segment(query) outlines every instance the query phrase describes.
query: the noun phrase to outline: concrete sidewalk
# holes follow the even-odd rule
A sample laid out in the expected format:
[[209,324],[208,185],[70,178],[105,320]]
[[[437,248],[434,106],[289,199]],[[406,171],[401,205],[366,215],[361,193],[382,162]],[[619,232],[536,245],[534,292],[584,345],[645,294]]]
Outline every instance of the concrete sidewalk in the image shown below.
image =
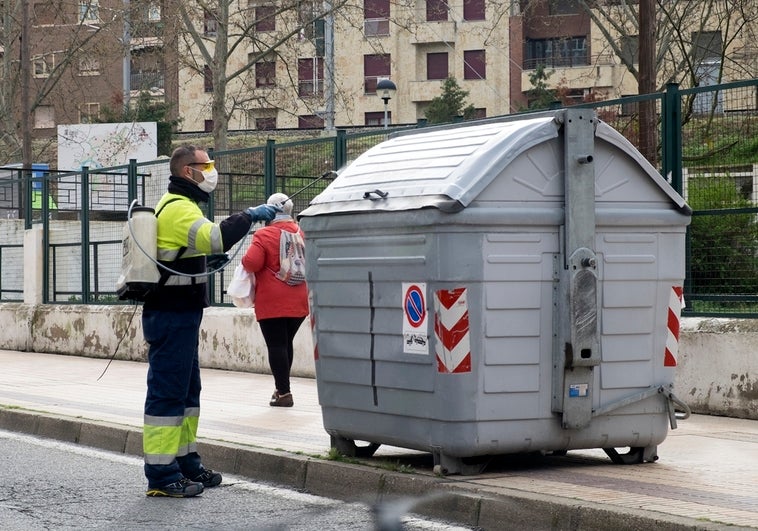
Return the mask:
[[[330,436],[324,431],[314,380],[293,379],[294,408],[269,408],[273,379],[268,375],[203,369],[202,409],[199,432],[204,460],[209,467],[341,499],[374,502],[399,496],[417,499],[413,512],[485,529],[758,529],[758,421],[694,415],[678,424],[659,448],[659,462],[627,466],[613,465],[601,450],[573,451],[564,457],[546,457],[532,461],[510,458],[496,461],[482,475],[435,477],[430,455],[394,447],[380,447],[374,458],[348,463],[329,460]],[[113,451],[141,455],[142,413],[147,365],[139,362],[114,361],[100,379],[108,360],[0,350],[0,428],[64,440]]]

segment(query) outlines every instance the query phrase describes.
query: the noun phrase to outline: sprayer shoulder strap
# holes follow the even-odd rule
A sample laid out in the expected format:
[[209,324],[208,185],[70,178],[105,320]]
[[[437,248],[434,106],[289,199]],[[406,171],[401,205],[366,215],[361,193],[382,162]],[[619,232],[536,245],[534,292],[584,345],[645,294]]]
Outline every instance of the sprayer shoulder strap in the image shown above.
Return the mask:
[[[164,269],[161,269],[160,274],[160,278],[158,284],[159,286],[163,286],[167,281],[169,277],[172,273]],[[166,206],[171,203],[177,201],[184,200],[184,198],[179,197],[175,197],[166,201],[161,207],[155,214],[156,219]],[[179,260],[184,253],[188,247],[184,246],[179,249],[176,257],[172,262],[172,264]]]
[[156,219],[157,218],[165,208],[168,205],[176,201],[184,200],[184,198],[179,197],[175,197],[166,201],[161,207],[155,214]]

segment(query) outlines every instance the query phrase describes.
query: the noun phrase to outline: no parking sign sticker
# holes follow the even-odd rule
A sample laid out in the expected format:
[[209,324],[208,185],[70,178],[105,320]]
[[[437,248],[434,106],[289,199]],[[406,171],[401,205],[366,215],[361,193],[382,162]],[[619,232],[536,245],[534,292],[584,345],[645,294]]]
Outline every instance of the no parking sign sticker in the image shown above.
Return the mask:
[[427,318],[426,283],[402,283],[403,303],[403,352],[413,354],[429,354],[428,346],[429,340],[427,332]]

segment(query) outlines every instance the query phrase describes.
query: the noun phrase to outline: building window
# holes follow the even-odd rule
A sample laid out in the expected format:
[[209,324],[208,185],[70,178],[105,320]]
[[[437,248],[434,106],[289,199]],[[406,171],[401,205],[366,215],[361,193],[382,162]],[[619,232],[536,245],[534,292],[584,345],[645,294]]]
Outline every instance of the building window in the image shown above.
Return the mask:
[[214,125],[214,121],[211,119],[208,119],[204,120],[204,132],[209,133],[213,132]]
[[52,128],[56,126],[55,119],[54,106],[38,106],[34,111],[34,129],[41,129]]
[[276,117],[259,117],[255,119],[255,129],[260,131],[275,130],[276,128]]
[[470,21],[485,20],[485,0],[464,0],[463,5],[463,19],[466,21]]
[[255,63],[255,75],[256,87],[260,88],[263,87],[274,87],[276,84],[276,61],[263,60]]
[[35,3],[33,7],[34,21],[35,25],[53,25],[55,22],[55,6],[48,1]]
[[578,0],[549,0],[548,6],[550,15],[573,15],[581,13],[581,7],[579,4]]
[[307,129],[324,128],[324,122],[323,118],[315,115],[302,115],[298,117],[298,127],[302,129]]
[[161,18],[161,7],[160,3],[156,2],[150,2],[147,9],[147,18],[149,22],[160,22]]
[[487,117],[486,110],[486,108],[475,108],[474,112],[473,119],[477,120],[479,119],[483,119]]
[[273,5],[264,5],[255,7],[255,30],[259,32],[276,31],[276,7]]
[[99,22],[99,8],[97,0],[90,0],[88,1],[83,1],[79,3],[79,21],[82,23],[88,23]]
[[628,64],[638,64],[639,53],[639,41],[637,35],[632,35],[628,36],[622,36],[620,45],[621,49],[621,59]]
[[364,0],[364,36],[384,36],[389,35],[389,27],[390,5],[389,0]]
[[55,57],[53,53],[37,56],[33,60],[33,67],[34,77],[39,78],[45,78],[49,77],[55,65]]
[[427,53],[427,80],[445,80],[448,76],[448,52],[441,52],[439,53]]
[[79,59],[79,76],[95,76],[100,74],[100,67],[99,60],[95,58],[91,57],[83,57]]
[[[365,112],[365,126],[384,126],[384,112],[383,111],[379,112]],[[392,121],[391,118],[391,113],[392,112],[388,111],[387,116],[387,125],[390,125]]]
[[568,67],[589,65],[589,59],[586,46],[586,37],[581,35],[576,37],[547,39],[527,39],[524,69],[533,69],[539,64],[549,67]]
[[100,113],[100,103],[85,103],[80,106],[79,113],[79,123],[92,123],[96,122],[99,117]]
[[310,40],[314,38],[315,34],[315,25],[317,17],[320,12],[315,3],[314,0],[301,0],[297,2],[298,6],[298,22],[301,27],[300,36],[301,40],[307,39]]
[[210,66],[206,65],[205,64],[203,73],[204,79],[204,92],[208,93],[213,92],[213,74]]
[[215,15],[211,12],[207,10],[204,10],[204,18],[203,35],[210,37],[215,37],[217,34],[217,19]]
[[722,50],[722,37],[720,31],[706,31],[702,32],[692,32],[692,52],[693,58],[696,63],[706,60],[720,59]]
[[322,95],[323,91],[323,60],[318,57],[314,58],[310,58],[298,59],[298,93],[300,97],[309,97]]
[[464,51],[464,79],[469,80],[486,79],[486,59],[485,50],[471,50],[469,51]]
[[447,0],[426,0],[426,21],[448,21],[448,7]]
[[375,94],[378,79],[390,77],[391,71],[391,58],[390,54],[370,54],[364,56],[364,94]]

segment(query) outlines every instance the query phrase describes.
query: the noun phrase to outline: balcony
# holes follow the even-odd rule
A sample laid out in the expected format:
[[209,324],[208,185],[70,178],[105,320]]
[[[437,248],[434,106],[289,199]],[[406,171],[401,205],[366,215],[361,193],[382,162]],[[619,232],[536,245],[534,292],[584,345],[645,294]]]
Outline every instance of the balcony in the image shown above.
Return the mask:
[[440,21],[436,22],[424,22],[420,23],[415,27],[415,31],[411,33],[410,42],[415,45],[441,43],[452,43],[456,41],[457,31],[456,23],[453,21]]
[[611,55],[604,54],[596,56],[580,56],[558,57],[525,60],[521,76],[521,83],[522,89],[527,90],[531,85],[529,78],[538,64],[545,65],[546,72],[553,72],[546,81],[547,87],[553,89],[561,85],[569,88],[604,87],[615,87],[621,68],[625,70],[624,66],[617,63]]
[[410,101],[415,103],[422,102],[427,102],[440,95],[442,91],[442,84],[443,80],[423,80],[409,82],[410,94],[409,93]]

